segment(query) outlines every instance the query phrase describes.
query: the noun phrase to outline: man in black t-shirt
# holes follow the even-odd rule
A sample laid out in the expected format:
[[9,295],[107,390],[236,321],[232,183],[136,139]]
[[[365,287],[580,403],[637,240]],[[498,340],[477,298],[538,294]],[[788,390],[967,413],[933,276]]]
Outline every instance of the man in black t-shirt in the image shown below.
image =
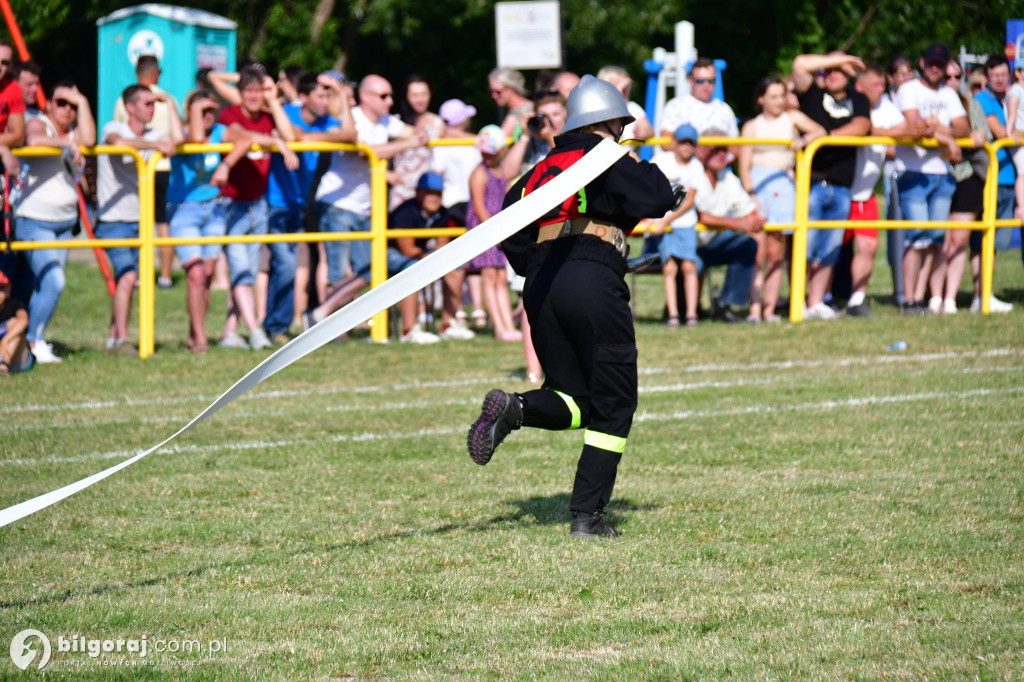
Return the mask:
[[[825,128],[832,136],[862,136],[870,133],[870,105],[866,97],[854,89],[850,79],[864,65],[860,58],[840,52],[834,52],[827,55],[800,55],[793,62],[793,78],[802,111]],[[847,220],[850,212],[850,190],[856,171],[856,147],[824,147],[815,154],[812,163],[812,174],[809,201],[809,220]],[[808,279],[806,319],[834,319],[838,314],[823,301],[830,288],[833,270],[838,261],[844,234],[844,229],[809,230],[807,243]],[[816,86],[814,80],[818,72],[823,72],[824,88]]]

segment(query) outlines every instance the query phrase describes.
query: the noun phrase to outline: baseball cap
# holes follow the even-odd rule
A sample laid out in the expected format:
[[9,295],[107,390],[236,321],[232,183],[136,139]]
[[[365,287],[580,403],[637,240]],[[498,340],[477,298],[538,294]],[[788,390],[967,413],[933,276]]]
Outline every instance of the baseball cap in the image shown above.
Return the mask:
[[950,57],[948,49],[943,44],[932,44],[923,52],[922,57],[925,63],[941,63],[944,65],[950,61]]
[[1021,57],[1014,60],[1014,70],[1024,68],[1024,57]]
[[433,172],[426,172],[421,175],[417,183],[417,189],[440,192],[444,190],[444,184],[443,177],[437,173]]
[[328,70],[321,73],[336,80],[343,85],[348,84],[353,84],[347,78],[344,73],[338,70]]
[[679,142],[690,141],[696,144],[698,137],[698,133],[694,126],[687,124],[683,124],[676,128],[673,134],[674,139]]
[[506,136],[503,130],[499,126],[491,124],[481,129],[477,136],[476,146],[482,153],[496,154],[506,146]]
[[451,99],[444,102],[439,109],[439,113],[441,117],[448,125],[453,126],[460,124],[466,120],[477,114],[477,109],[459,99]]

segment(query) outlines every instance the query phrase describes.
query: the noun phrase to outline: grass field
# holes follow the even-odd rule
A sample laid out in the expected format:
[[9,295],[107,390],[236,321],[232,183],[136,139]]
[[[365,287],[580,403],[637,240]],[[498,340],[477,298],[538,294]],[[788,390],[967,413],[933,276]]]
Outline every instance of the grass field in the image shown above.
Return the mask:
[[[1024,282],[1019,252],[1000,255],[995,292],[1017,305],[1011,315],[902,318],[875,299],[875,318],[766,326],[704,324],[695,330],[670,331],[657,322],[659,278],[639,277],[640,404],[610,512],[623,537],[614,541],[569,541],[567,505],[581,434],[515,431],[486,468],[474,465],[465,453],[464,435],[489,387],[523,390],[519,349],[482,338],[432,347],[329,345],[265,383],[166,449],[50,508],[0,530],[0,653],[21,629],[46,633],[54,649],[47,674],[67,678],[388,679],[1021,679],[1024,675]],[[50,336],[66,361],[0,383],[0,508],[93,474],[159,442],[195,415],[267,353],[220,350],[195,358],[184,350],[183,284],[158,296],[157,355],[146,361],[101,352],[108,303],[94,267],[75,263]],[[223,643],[222,651],[82,654],[58,651],[58,638],[139,639]],[[22,672],[2,653],[0,678],[29,679],[39,672]],[[215,299],[211,337],[220,321],[223,295]],[[888,344],[903,340],[909,350],[886,353]]]

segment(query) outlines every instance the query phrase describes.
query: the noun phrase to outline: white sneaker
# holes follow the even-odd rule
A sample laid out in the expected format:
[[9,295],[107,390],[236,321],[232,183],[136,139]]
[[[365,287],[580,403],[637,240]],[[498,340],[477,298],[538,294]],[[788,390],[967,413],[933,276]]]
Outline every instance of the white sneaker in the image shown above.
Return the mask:
[[262,328],[258,327],[250,331],[249,346],[254,350],[260,350],[273,347],[273,345]]
[[944,299],[943,304],[942,311],[943,315],[954,315],[958,313],[958,309],[956,303],[954,299]]
[[62,362],[62,358],[53,354],[52,345],[43,341],[37,341],[31,349],[31,352],[34,357],[36,362],[43,364],[57,364]]
[[943,307],[943,298],[936,296],[934,296],[929,299],[928,304],[928,313],[933,315],[937,315],[941,314]]
[[221,340],[218,345],[223,348],[248,348],[248,344],[235,330],[225,335]]
[[808,320],[835,320],[839,315],[829,306],[823,302],[821,302],[806,309],[804,317]]
[[[990,313],[1007,313],[1013,310],[1013,304],[1001,300],[992,295],[990,296]],[[970,310],[973,314],[981,311],[981,301],[980,297],[975,297],[972,302]]]
[[445,329],[440,332],[440,337],[447,340],[467,340],[475,337],[475,333],[469,329],[465,321],[453,320]]
[[438,336],[423,330],[417,322],[407,333],[401,335],[400,339],[401,343],[430,344],[437,343],[441,340]]

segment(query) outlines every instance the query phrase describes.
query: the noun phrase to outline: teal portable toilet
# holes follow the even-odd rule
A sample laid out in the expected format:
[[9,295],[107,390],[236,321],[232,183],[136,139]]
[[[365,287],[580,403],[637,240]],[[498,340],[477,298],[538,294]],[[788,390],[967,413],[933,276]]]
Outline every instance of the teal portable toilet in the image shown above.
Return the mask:
[[112,118],[115,104],[123,89],[136,82],[135,65],[139,56],[148,54],[158,57],[161,68],[160,87],[173,95],[182,107],[188,93],[196,87],[195,75],[199,68],[210,67],[219,70],[235,71],[236,61],[236,21],[198,9],[159,4],[143,4],[118,10],[96,22],[98,29],[98,95],[97,125],[101,127]]

